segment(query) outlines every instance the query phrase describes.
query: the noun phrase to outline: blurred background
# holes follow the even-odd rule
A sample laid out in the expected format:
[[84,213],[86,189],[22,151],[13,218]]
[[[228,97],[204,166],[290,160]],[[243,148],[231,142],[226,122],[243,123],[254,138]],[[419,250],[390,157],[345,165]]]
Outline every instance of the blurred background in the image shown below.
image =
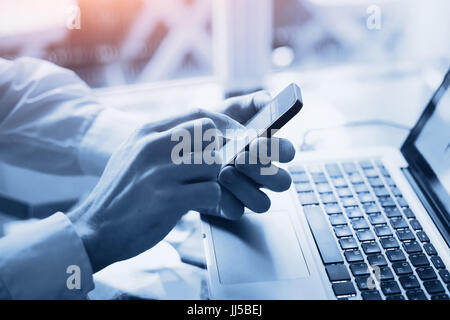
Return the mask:
[[[230,69],[226,62],[233,55],[242,59],[239,68],[245,68],[245,52],[257,52],[261,58],[257,63],[258,73],[285,70],[306,70],[350,63],[364,63],[368,64],[412,60],[418,63],[432,59],[448,62],[450,51],[450,23],[448,16],[450,9],[450,1],[446,0],[262,0],[126,0],[0,0],[0,57],[11,59],[26,55],[45,59],[74,70],[92,87],[99,87],[185,78],[209,76],[230,77],[221,73],[220,63]],[[265,43],[270,44],[268,50],[263,49]]]

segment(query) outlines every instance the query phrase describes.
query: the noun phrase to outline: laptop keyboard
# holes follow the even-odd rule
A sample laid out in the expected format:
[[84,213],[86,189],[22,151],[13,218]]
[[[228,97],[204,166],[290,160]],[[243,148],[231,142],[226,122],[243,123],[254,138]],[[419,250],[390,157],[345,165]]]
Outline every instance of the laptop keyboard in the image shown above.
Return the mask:
[[316,243],[333,290],[338,299],[345,299],[353,297],[369,300],[379,299],[402,300],[449,299],[450,285],[450,274],[424,230],[385,167],[380,160],[365,160],[295,166],[289,167],[297,194]]

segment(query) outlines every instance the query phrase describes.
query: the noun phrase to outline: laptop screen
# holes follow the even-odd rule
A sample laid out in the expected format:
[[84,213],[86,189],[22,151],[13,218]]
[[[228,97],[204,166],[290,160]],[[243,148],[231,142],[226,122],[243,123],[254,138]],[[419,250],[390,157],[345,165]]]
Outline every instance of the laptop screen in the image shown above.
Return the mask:
[[450,119],[450,90],[447,90],[450,83],[450,70],[449,70],[440,86],[436,91],[426,108],[405,142],[402,147],[402,152],[408,162],[411,174],[415,177],[417,183],[423,192],[433,210],[429,213],[434,216],[436,224],[448,232],[450,229]]

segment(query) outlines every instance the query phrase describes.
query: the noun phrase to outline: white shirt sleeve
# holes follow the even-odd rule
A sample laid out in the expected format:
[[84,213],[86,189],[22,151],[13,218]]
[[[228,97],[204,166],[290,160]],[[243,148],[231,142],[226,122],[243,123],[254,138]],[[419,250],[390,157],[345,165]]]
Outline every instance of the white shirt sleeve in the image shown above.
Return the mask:
[[[0,160],[14,165],[50,173],[71,175],[78,174],[101,175],[107,162],[114,151],[130,134],[141,122],[132,116],[101,106],[92,94],[90,89],[71,71],[60,68],[50,63],[30,58],[23,58],[13,61],[0,59]],[[83,244],[70,222],[61,212],[31,225],[26,232],[12,234],[0,239],[0,299],[70,299],[83,298],[93,287],[91,266]],[[76,279],[72,278],[75,284],[75,288],[66,281],[80,271],[80,289],[76,289]]]
[[83,244],[70,221],[63,213],[57,213],[45,219],[31,223],[22,230],[6,236],[0,239],[0,299],[84,299],[89,291],[94,288],[91,265]]
[[113,152],[141,122],[138,118],[113,109],[101,106],[87,85],[73,72],[45,61],[29,58],[21,58],[11,62],[0,58],[0,160],[14,165],[50,173],[73,175],[83,174],[100,175]]

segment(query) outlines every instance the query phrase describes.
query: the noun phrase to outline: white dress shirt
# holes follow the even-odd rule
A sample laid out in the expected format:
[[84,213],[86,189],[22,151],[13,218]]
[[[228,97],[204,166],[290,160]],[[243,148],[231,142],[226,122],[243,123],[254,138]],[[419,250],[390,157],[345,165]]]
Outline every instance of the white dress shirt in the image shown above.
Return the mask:
[[[27,168],[60,175],[100,175],[112,153],[138,125],[142,121],[121,112],[103,107],[98,103],[88,87],[71,71],[60,68],[50,63],[30,58],[23,58],[13,61],[0,59],[0,161]],[[87,293],[93,289],[92,269],[82,242],[68,218],[63,213],[56,213],[46,219],[32,223],[25,230],[0,238],[0,299],[76,299],[85,298]],[[80,288],[68,285],[75,273],[80,275]],[[79,273],[73,271],[73,266],[79,267]]]

